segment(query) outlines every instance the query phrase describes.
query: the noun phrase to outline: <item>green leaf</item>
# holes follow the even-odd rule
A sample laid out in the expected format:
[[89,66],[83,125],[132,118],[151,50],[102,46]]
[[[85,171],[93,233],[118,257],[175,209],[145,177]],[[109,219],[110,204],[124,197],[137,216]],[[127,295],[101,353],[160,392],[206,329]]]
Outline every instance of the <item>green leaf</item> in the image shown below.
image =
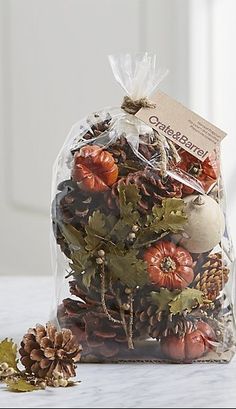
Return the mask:
[[72,226],[68,224],[63,224],[60,228],[62,233],[69,245],[71,245],[75,247],[80,247],[84,248],[86,244],[85,240],[83,236],[83,233]]
[[162,311],[163,312],[168,311],[170,308],[169,303],[174,300],[179,293],[179,290],[171,291],[170,290],[165,288],[161,288],[159,292],[153,292],[151,293],[152,303],[156,305],[158,308],[158,312]]
[[90,256],[89,253],[82,249],[77,251],[76,251],[71,254],[71,259],[77,266],[81,268],[81,272],[84,271],[85,268],[88,260]]
[[140,193],[139,195],[139,190],[134,184],[130,184],[126,185],[125,184],[121,184],[118,189],[119,193],[119,197],[120,209],[121,218],[130,226],[134,225],[135,224],[139,221],[140,217],[140,215],[138,211],[136,211],[137,207],[138,204],[141,198]]
[[96,273],[96,269],[95,266],[92,265],[92,262],[90,266],[86,268],[86,270],[82,276],[82,281],[84,286],[88,289],[89,289],[91,284],[91,280],[95,277]]
[[114,227],[110,235],[112,240],[115,242],[122,244],[122,247],[126,246],[125,245],[125,240],[126,240],[128,235],[130,232],[130,227],[126,222],[126,221],[119,219],[115,226]]
[[147,271],[147,267],[146,263],[142,260],[137,258],[137,252],[133,250],[128,251],[128,252],[121,255],[112,254],[108,254],[107,258],[108,268],[113,278],[118,279],[124,284],[131,288],[134,288],[138,286],[142,287],[149,282]]
[[187,221],[187,217],[184,212],[185,204],[182,199],[174,198],[167,198],[162,201],[162,207],[155,205],[152,210],[152,216],[149,216],[147,223],[149,229],[158,233],[162,231],[170,231],[176,233],[184,229],[184,227]]
[[17,345],[11,340],[6,339],[1,342],[0,343],[0,364],[5,363],[7,363],[9,366],[10,367],[16,370],[17,370]]
[[87,234],[85,238],[86,244],[86,249],[89,251],[94,251],[96,247],[97,247],[106,236],[109,232],[109,228],[107,226],[106,220],[106,216],[103,214],[98,210],[96,210],[89,218],[88,224],[85,229]]
[[195,308],[196,308],[201,305],[205,302],[204,298],[204,294],[201,291],[194,289],[187,288],[177,295],[169,304],[170,308],[170,312],[175,315],[182,313],[185,311],[190,312]]
[[9,390],[13,392],[29,392],[36,391],[40,389],[38,386],[32,385],[22,378],[20,378],[15,380],[13,379],[6,379],[6,383]]

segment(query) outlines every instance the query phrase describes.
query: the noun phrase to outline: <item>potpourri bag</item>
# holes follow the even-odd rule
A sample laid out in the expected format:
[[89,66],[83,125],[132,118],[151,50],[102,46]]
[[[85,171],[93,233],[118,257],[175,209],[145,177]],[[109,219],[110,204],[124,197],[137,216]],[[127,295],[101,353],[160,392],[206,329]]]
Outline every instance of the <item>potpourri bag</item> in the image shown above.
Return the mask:
[[[154,110],[158,113],[158,105],[153,102],[152,94],[167,73],[158,69],[155,55],[146,54],[133,56],[127,55],[109,56],[114,76],[126,93],[121,108],[106,108],[91,115],[74,125],[55,163],[53,181],[52,220],[54,237],[53,258],[56,274],[56,319],[61,327],[71,329],[83,347],[83,362],[110,362],[141,361],[190,363],[195,362],[229,362],[233,356],[235,348],[234,299],[235,288],[234,255],[226,221],[225,197],[220,167],[220,147],[217,143],[211,152],[205,151],[188,142],[182,145],[169,125],[161,123],[159,116],[152,115],[149,125],[139,118],[139,112],[147,113]],[[167,114],[181,122],[182,118],[170,109]],[[196,158],[196,153],[206,158]],[[199,121],[198,129],[203,124]]]

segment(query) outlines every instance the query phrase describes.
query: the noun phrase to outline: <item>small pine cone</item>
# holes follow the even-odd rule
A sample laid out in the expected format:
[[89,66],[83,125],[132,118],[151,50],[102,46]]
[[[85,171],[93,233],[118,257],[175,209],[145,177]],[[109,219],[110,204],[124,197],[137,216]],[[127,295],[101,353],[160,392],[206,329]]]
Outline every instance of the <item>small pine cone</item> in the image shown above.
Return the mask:
[[134,154],[132,150],[125,137],[123,135],[115,141],[116,142],[112,144],[107,147],[107,150],[112,154],[114,158],[116,163],[120,165],[121,164],[123,165],[127,160],[131,160],[134,159]]
[[224,287],[228,281],[229,277],[229,269],[224,264],[221,253],[214,253],[216,254],[211,254],[207,256],[206,260],[202,263],[197,263],[195,269],[196,276],[192,286],[197,289],[203,292],[207,299],[212,301],[216,300],[219,296]]
[[[87,123],[89,127],[89,129],[83,130],[85,129],[81,128],[82,136],[83,134],[83,139],[88,140],[90,140],[99,137],[100,135],[108,130],[110,126],[112,118],[110,114],[105,112],[102,116],[98,113],[94,113],[87,119]],[[74,154],[78,149],[76,148],[72,150],[72,154]]]
[[134,184],[140,189],[141,199],[139,203],[139,208],[140,212],[144,214],[149,213],[154,205],[162,202],[163,198],[182,197],[182,184],[176,181],[172,178],[168,176],[164,178],[161,175],[159,171],[149,170],[151,169],[145,169],[145,170],[132,173],[127,176],[122,178],[117,182],[113,186],[111,190],[107,196],[108,207],[112,209],[118,207],[119,207],[119,196],[118,189],[121,184],[129,185],[130,184]]
[[146,338],[150,336],[153,338],[158,338],[161,332],[162,322],[162,313],[157,312],[157,307],[153,305],[148,305],[145,299],[141,299],[139,308],[136,310],[135,315],[134,325],[135,331],[134,330],[135,337]]
[[37,325],[36,328],[29,329],[28,333],[23,337],[20,350],[21,362],[26,369],[28,374],[32,374],[40,378],[46,379],[47,378],[52,378],[55,371],[63,374],[64,378],[68,379],[75,376],[75,363],[80,360],[81,352],[81,346],[77,344],[75,337],[69,329],[64,329],[59,332],[54,325],[49,323],[45,327],[41,325]]
[[161,338],[166,337],[170,335],[174,335],[182,337],[188,333],[192,332],[196,327],[196,320],[190,317],[186,318],[180,315],[174,316],[168,313],[159,311],[157,306],[152,304],[146,304],[145,308],[140,308],[136,313],[135,325],[135,329],[139,331],[142,336],[149,336],[157,340]]
[[[116,140],[116,142],[108,146],[107,150],[112,154],[115,160],[119,167],[119,176],[126,176],[130,173],[143,169],[145,163],[140,159],[138,158],[136,153],[132,149],[125,136],[121,135],[121,137]],[[154,143],[153,139],[153,135],[149,134],[139,135],[139,146],[138,150],[141,155],[148,161],[158,159],[160,154],[158,146]]]

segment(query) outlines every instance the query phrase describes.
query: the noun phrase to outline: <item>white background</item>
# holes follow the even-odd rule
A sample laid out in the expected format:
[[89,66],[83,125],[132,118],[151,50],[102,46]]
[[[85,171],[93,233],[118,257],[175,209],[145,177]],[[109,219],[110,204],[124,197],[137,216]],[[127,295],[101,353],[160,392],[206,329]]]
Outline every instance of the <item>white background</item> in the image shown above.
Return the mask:
[[231,230],[236,243],[235,189],[236,167],[235,163],[236,131],[235,99],[236,91],[236,59],[235,55],[236,31],[235,19],[236,11],[236,0],[231,0],[0,0],[0,214],[0,274],[50,274],[49,219],[51,171],[54,160],[72,124],[85,115],[104,106],[121,104],[122,92],[112,77],[107,58],[107,54],[121,52],[153,51],[158,54],[160,66],[170,68],[170,74],[161,86],[163,90],[227,131],[229,135],[224,144],[224,172],[228,196]]

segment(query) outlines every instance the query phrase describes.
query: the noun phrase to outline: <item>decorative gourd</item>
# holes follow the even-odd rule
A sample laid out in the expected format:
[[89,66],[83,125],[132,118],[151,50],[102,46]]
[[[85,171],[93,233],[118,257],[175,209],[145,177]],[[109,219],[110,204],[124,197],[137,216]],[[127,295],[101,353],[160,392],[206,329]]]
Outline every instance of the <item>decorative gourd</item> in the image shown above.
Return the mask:
[[160,241],[145,251],[144,258],[148,265],[148,272],[152,283],[156,285],[160,288],[162,287],[170,289],[184,289],[192,282],[194,277],[193,268],[193,261],[191,256],[188,251],[180,247],[178,247],[173,243],[166,241]]
[[185,227],[184,235],[178,243],[191,253],[203,253],[212,250],[221,240],[224,233],[225,223],[224,215],[218,203],[212,198],[206,195],[190,195],[184,199],[186,206],[187,223]]
[[[214,152],[209,155],[207,159],[203,162],[199,160],[185,150],[179,150],[179,154],[181,158],[181,162],[177,166],[182,170],[193,177],[197,179],[202,185],[203,189],[207,192],[217,179],[220,171],[219,162],[216,157],[216,153]],[[189,186],[183,185],[183,193],[188,194],[192,194],[195,190]]]
[[163,355],[172,360],[185,362],[200,358],[204,355],[210,350],[211,346],[210,341],[215,341],[215,333],[213,329],[206,323],[201,321],[197,324],[197,328],[195,331],[188,333],[183,337],[179,337],[175,335],[171,335],[167,337],[163,337],[161,340],[161,350]]
[[74,165],[72,173],[72,179],[78,183],[81,189],[86,191],[93,192],[103,192],[109,189],[116,181],[118,177],[118,168],[111,153],[95,145],[91,146],[88,145],[81,148],[80,151],[75,154],[74,161]]

